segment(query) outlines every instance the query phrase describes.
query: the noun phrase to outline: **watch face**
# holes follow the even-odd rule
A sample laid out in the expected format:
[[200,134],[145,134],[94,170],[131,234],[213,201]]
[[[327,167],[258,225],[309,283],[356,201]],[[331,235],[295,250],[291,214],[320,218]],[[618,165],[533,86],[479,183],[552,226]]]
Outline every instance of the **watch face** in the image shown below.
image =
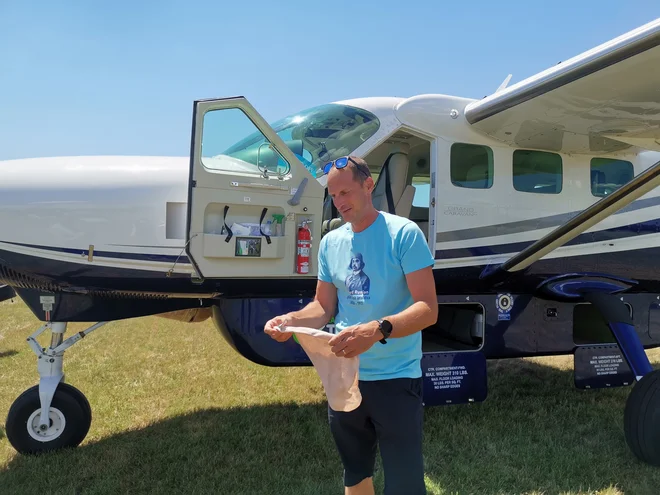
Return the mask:
[[389,336],[392,330],[392,326],[390,322],[386,320],[379,320],[380,326],[381,324],[381,329],[385,335]]

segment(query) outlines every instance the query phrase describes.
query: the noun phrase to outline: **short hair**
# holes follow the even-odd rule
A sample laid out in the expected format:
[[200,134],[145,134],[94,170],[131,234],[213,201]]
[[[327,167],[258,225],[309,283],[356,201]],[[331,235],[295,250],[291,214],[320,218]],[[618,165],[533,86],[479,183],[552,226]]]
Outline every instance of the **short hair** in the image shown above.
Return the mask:
[[348,157],[349,164],[348,166],[352,169],[354,181],[355,180],[361,184],[363,184],[367,177],[371,177],[371,173],[367,163],[364,159],[352,155]]

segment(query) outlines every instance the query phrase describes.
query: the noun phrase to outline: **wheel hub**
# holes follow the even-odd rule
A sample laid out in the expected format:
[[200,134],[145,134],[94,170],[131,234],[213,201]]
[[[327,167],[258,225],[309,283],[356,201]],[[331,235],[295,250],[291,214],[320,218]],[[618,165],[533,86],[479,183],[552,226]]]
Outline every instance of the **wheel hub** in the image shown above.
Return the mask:
[[52,407],[49,410],[49,425],[40,425],[41,413],[41,409],[37,409],[32,413],[27,422],[27,429],[30,436],[34,439],[40,442],[49,442],[58,438],[64,431],[66,424],[66,419],[59,409]]

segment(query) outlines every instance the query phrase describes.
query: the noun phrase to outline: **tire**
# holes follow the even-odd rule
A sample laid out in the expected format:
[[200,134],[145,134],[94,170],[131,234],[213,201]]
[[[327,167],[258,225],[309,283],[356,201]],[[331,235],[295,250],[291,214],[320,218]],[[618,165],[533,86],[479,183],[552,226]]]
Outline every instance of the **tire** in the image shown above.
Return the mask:
[[654,466],[660,466],[660,370],[654,370],[647,374],[638,382],[634,386],[627,400],[624,413],[624,432],[627,444],[635,456],[644,462]]
[[60,382],[56,390],[50,408],[50,427],[45,433],[41,433],[31,425],[38,425],[41,408],[38,385],[27,390],[16,399],[9,410],[6,423],[6,435],[12,446],[21,454],[38,454],[78,446],[86,436],[91,425],[91,408],[85,396],[73,386]]

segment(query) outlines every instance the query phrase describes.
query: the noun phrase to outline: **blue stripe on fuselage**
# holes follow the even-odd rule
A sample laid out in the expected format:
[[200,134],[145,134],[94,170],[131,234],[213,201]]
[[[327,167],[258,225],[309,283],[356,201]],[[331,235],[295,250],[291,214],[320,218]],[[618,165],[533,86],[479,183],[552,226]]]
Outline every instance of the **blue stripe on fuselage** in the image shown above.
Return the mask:
[[[584,233],[579,235],[563,245],[567,246],[576,245],[598,242],[605,242],[617,240],[635,236],[642,236],[660,232],[660,218],[647,221],[594,232]],[[435,259],[447,259],[493,255],[519,252],[536,242],[536,240],[526,241],[496,245],[482,246],[473,246],[460,248],[446,249],[437,249],[435,255]]]
[[[107,251],[95,251],[92,253],[96,257],[100,257],[120,259],[124,259],[159,262],[177,262],[183,264],[190,263],[189,258],[185,255],[178,256],[172,255],[134,253],[130,253]],[[4,241],[0,242],[7,244],[49,251],[66,253],[86,256],[90,253],[88,249],[84,249],[66,248],[47,246],[29,244]]]

